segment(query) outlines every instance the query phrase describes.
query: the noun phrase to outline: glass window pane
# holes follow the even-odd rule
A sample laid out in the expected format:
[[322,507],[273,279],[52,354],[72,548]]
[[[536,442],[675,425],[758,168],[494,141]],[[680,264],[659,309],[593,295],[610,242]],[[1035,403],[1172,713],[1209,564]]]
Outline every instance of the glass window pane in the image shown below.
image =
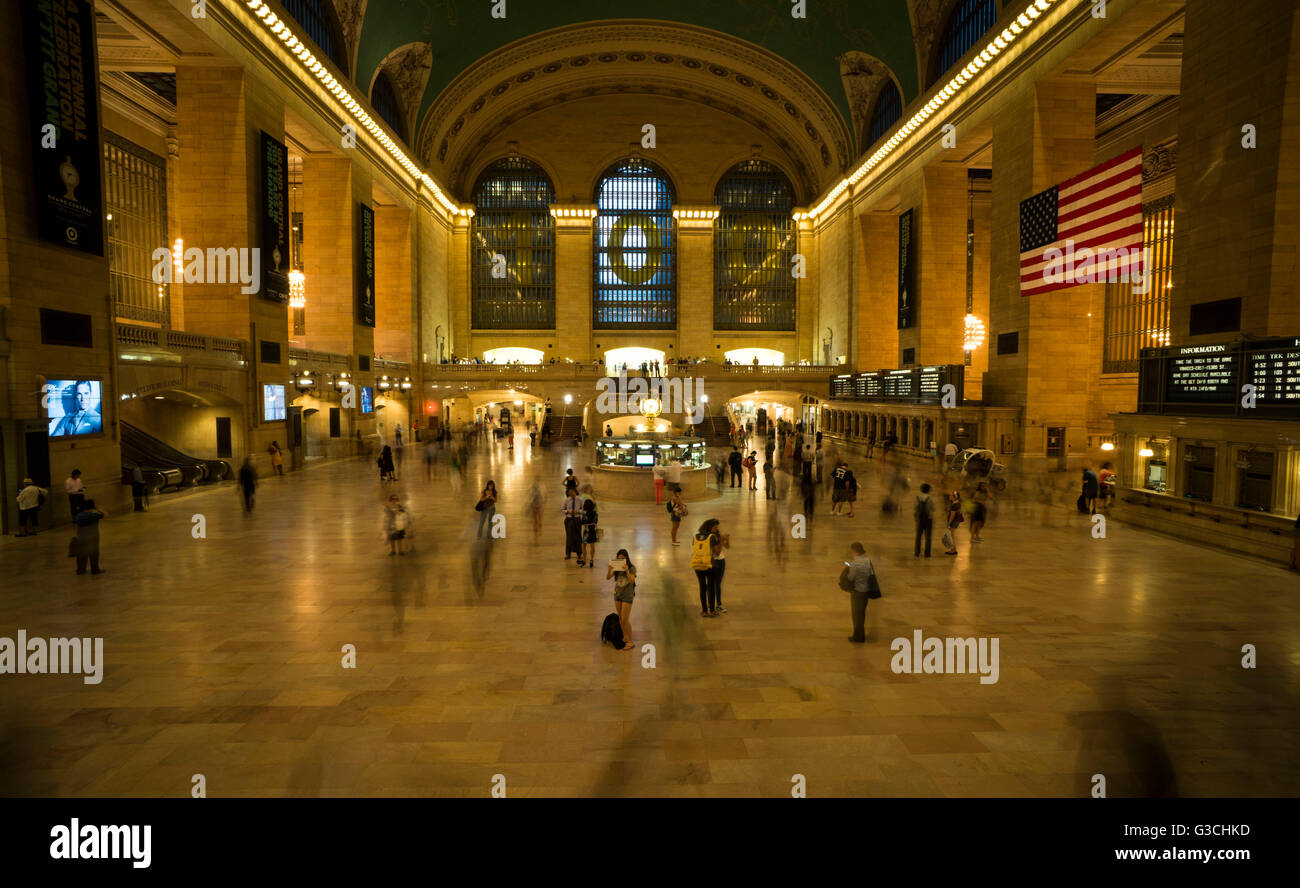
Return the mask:
[[796,245],[796,230],[791,214],[794,203],[793,189],[785,175],[767,162],[752,160],[736,165],[722,178],[715,192],[715,201],[720,207],[714,230],[715,281],[714,286],[714,328],[718,330],[794,330],[796,318],[796,287],[791,271]]
[[506,158],[494,163],[482,174],[474,190],[476,212],[471,225],[472,256],[471,265],[471,326],[478,329],[555,329],[555,229],[549,206],[555,202],[555,191],[548,178],[534,163],[522,158]]
[[676,329],[676,232],[671,210],[674,196],[671,182],[663,172],[645,160],[631,159],[616,164],[600,180],[596,192],[597,215],[594,224],[593,251],[593,327],[600,329],[634,328],[641,329]]

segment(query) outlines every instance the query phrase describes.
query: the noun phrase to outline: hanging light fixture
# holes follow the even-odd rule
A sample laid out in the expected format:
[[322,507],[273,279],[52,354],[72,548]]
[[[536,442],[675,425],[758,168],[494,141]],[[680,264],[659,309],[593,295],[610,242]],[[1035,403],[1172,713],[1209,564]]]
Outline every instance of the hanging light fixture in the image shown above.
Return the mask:
[[985,324],[973,314],[968,313],[964,320],[964,332],[963,347],[966,352],[971,352],[982,346],[985,340]]
[[289,272],[289,279],[290,293],[289,304],[292,309],[301,309],[305,308],[305,275],[301,271],[294,269]]

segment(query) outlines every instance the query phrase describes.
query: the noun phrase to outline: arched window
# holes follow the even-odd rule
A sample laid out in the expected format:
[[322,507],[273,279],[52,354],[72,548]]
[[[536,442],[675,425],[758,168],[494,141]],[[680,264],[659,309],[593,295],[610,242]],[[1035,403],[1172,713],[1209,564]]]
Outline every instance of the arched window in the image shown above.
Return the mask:
[[481,329],[555,329],[555,229],[549,206],[555,201],[555,189],[544,173],[533,162],[516,156],[495,161],[481,174],[472,192],[476,211],[471,223],[471,327]]
[[377,76],[371,89],[370,101],[372,106],[381,119],[390,127],[392,136],[406,140],[405,128],[400,104],[390,76],[387,72],[381,70]]
[[981,36],[993,26],[996,16],[995,0],[959,0],[948,19],[939,42],[930,81],[931,85],[974,47]]
[[345,74],[350,74],[346,49],[335,11],[331,0],[281,0],[281,4],[329,59]]
[[736,165],[721,178],[714,195],[720,212],[714,227],[715,280],[714,285],[714,328],[718,330],[794,330],[796,317],[795,279],[792,274],[792,258],[796,248],[795,228],[791,214],[795,202],[793,189],[787,177],[771,164],[758,160],[748,160]]
[[595,193],[597,209],[593,242],[594,297],[593,302],[593,328],[676,329],[676,234],[671,210],[675,192],[669,179],[659,168],[644,160],[633,158],[614,164],[598,181]]
[[902,100],[897,86],[892,79],[888,79],[877,96],[871,112],[864,148],[870,146],[885,135],[891,132],[902,116]]

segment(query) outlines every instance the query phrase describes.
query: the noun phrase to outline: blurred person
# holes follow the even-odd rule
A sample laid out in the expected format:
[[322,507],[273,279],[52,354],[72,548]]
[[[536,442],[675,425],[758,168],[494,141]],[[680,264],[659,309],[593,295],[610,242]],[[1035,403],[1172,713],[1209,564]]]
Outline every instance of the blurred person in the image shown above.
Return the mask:
[[771,456],[771,452],[769,448],[768,455],[763,465],[764,481],[765,499],[774,500],[777,498],[775,485],[775,471]]
[[714,519],[713,535],[717,538],[712,553],[712,569],[714,576],[713,583],[716,614],[724,614],[728,612],[722,602],[722,585],[726,568],[726,557],[725,550],[730,547],[730,534],[722,533],[719,520]]
[[946,516],[946,529],[942,539],[945,549],[945,555],[958,555],[958,550],[955,544],[955,533],[957,528],[964,519],[960,490],[954,490],[946,496],[947,511]]
[[581,517],[581,504],[577,498],[576,480],[572,486],[566,486],[566,496],[562,509],[564,516],[565,546],[565,560],[569,560],[571,555],[576,554],[579,560],[579,566],[582,566]]
[[730,483],[729,487],[734,488],[739,486],[742,477],[741,472],[743,459],[736,445],[733,444],[731,453],[728,455],[727,460],[730,471]]
[[257,482],[257,476],[250,457],[246,454],[238,474],[238,487],[242,497],[245,514],[251,513],[254,507],[254,495]]
[[283,475],[283,461],[281,448],[279,447],[278,442],[273,440],[269,446],[268,451],[272,467],[278,475]]
[[678,535],[681,521],[688,513],[688,509],[682,498],[679,486],[670,493],[667,509],[671,524],[671,543],[673,547],[680,546]]
[[143,466],[139,461],[135,461],[132,468],[131,476],[131,480],[133,503],[133,511],[138,512],[146,511],[144,500],[146,493],[145,481],[143,473]]
[[389,555],[405,555],[407,551],[406,540],[409,534],[411,523],[409,514],[403,504],[399,494],[394,493],[389,496],[385,509],[384,522],[385,538],[390,546]]
[[980,482],[972,495],[973,505],[972,509],[970,533],[972,542],[983,542],[982,531],[987,519],[988,505],[991,497],[988,487],[984,482]]
[[914,506],[915,536],[914,557],[921,557],[922,540],[924,537],[924,557],[931,557],[931,542],[935,504],[930,494],[931,486],[927,483],[922,483]]
[[534,480],[530,492],[529,506],[532,517],[532,523],[534,535],[534,541],[539,540],[542,523],[542,515],[544,504],[541,487],[538,481]]
[[594,557],[596,545],[599,539],[598,528],[598,512],[595,502],[590,498],[586,498],[583,503],[581,518],[581,538],[583,549],[578,565],[583,567],[584,561],[589,568],[594,569]]
[[744,458],[743,465],[746,470],[748,477],[748,489],[752,491],[757,491],[757,455],[756,451],[752,451]]
[[855,541],[850,546],[851,561],[844,563],[850,588],[851,613],[853,624],[853,634],[848,640],[853,643],[863,643],[867,642],[866,617],[868,601],[873,597],[880,597],[873,564],[866,554],[863,544]]
[[479,513],[479,518],[477,534],[478,539],[482,537],[485,523],[489,526],[489,533],[496,511],[496,506],[498,498],[498,493],[494,481],[488,480],[485,485],[476,504],[475,508]]
[[847,496],[847,480],[850,473],[846,463],[842,461],[831,471],[832,492],[831,497],[832,503],[830,513],[833,517],[839,514]]
[[72,546],[76,561],[76,573],[80,575],[85,574],[88,561],[93,576],[104,573],[99,564],[100,545],[99,522],[106,517],[105,513],[96,507],[94,500],[88,498],[74,517],[77,532]]

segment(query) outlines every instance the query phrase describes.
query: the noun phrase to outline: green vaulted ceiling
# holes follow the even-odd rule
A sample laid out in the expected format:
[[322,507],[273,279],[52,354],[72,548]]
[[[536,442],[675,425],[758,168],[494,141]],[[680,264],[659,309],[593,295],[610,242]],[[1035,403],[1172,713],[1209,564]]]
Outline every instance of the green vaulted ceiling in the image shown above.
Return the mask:
[[852,130],[849,105],[840,77],[839,55],[852,51],[867,52],[891,67],[900,84],[905,103],[917,94],[917,66],[906,0],[806,0],[806,19],[791,18],[792,0],[506,0],[506,19],[492,18],[493,0],[368,0],[357,55],[357,82],[368,85],[381,61],[397,47],[414,42],[432,43],[432,70],[420,107],[420,119],[433,100],[460,72],[485,55],[512,42],[557,27],[619,18],[663,20],[710,28],[756,44],[796,65],[824,91]]

